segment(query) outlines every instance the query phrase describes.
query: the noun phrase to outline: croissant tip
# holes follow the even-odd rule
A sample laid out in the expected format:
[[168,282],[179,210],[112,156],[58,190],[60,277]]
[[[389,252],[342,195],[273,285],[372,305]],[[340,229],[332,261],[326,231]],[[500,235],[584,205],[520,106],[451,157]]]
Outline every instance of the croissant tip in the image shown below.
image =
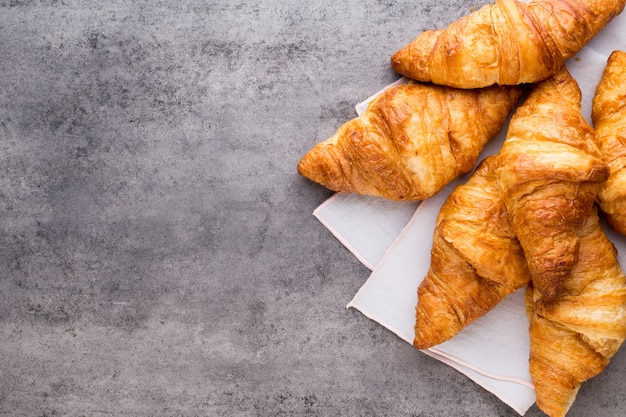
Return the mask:
[[350,187],[340,165],[333,156],[332,146],[326,144],[323,142],[317,145],[304,155],[297,166],[298,173],[304,177],[333,191],[342,191],[347,192],[351,191]]
[[419,317],[419,310],[416,317],[416,321],[414,327],[414,338],[412,343],[415,348],[419,350],[428,349],[434,345],[431,340],[427,337],[421,329],[422,329],[421,321]]
[[392,69],[402,75],[403,67],[403,65],[402,50],[399,50],[392,55],[390,59],[390,64]]
[[297,171],[300,175],[309,179],[313,181],[318,182],[317,178],[320,174],[315,172],[319,170],[318,164],[315,163],[312,150],[302,157],[297,166]]
[[432,346],[431,345],[431,344],[426,343],[416,337],[413,342],[413,345],[416,349],[421,350],[427,349]]
[[299,162],[297,165],[297,172],[301,175],[305,177],[306,177],[306,173],[305,162],[306,154]]

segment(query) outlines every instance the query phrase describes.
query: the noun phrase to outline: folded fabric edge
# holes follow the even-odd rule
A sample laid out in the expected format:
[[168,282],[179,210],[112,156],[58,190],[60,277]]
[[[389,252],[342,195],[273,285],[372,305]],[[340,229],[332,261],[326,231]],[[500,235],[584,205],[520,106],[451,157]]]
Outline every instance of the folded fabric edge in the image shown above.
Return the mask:
[[[413,342],[412,338],[405,334],[399,329],[394,326],[389,325],[382,317],[360,309],[356,301],[359,297],[367,288],[370,282],[371,275],[360,288],[352,299],[347,305],[346,308],[354,308],[359,311],[365,316],[373,320],[382,325],[394,333],[403,340],[410,344]],[[379,262],[379,265],[383,263],[388,255],[402,239],[412,225],[416,220],[424,205],[420,204],[415,211],[408,222],[397,237],[387,249],[383,257]],[[370,270],[374,271],[377,267],[375,266]]]
[[[511,384],[528,390],[528,395],[534,396],[534,388],[525,381],[514,378],[492,374],[470,365],[463,362],[434,348],[424,350],[415,349],[435,359],[456,370],[495,396],[523,417],[534,402],[529,403],[527,402],[522,406],[512,401],[497,390],[487,384],[484,379],[490,380],[497,384]],[[361,310],[357,304],[352,300],[346,307],[347,309],[352,308],[358,311],[369,319],[381,324],[385,321],[376,315],[366,311]],[[387,324],[382,325],[402,340],[412,345],[412,339],[396,328]]]
[[[528,394],[532,394],[534,398],[534,386],[527,381],[504,375],[500,375],[485,371],[435,348],[425,349],[419,351],[440,361],[445,364],[452,367],[489,392],[490,392],[510,407],[519,414],[523,416],[535,401],[527,402],[521,407],[499,392],[491,387],[486,383],[484,379],[488,379],[497,384],[503,383],[510,384],[529,390]],[[347,309],[352,308],[358,311],[369,319],[378,323],[393,333],[402,340],[412,345],[413,341],[413,337],[400,329],[390,324],[383,318],[374,313],[361,309],[357,301],[362,293],[367,290],[370,279],[368,279],[360,288],[353,298],[346,306]],[[416,208],[416,209],[410,220],[387,250],[380,262],[381,265],[387,256],[402,239],[412,225],[418,218],[421,212],[426,205],[422,204]]]
[[[457,358],[434,347],[427,349],[418,349],[422,352],[448,363],[452,362],[457,365],[488,378],[500,381],[509,382],[524,386],[534,391],[534,386],[527,381],[517,378],[504,375],[500,375],[485,371]],[[383,319],[377,315],[363,310],[352,300],[346,307],[347,309],[352,308],[358,311],[369,319],[379,323],[384,323]],[[393,333],[402,340],[412,345],[413,339],[400,330],[386,324],[383,326]]]
[[[380,324],[385,323],[385,320],[381,317],[377,315],[367,311],[362,310],[359,305],[355,303],[355,300],[358,296],[358,292],[357,295],[347,304],[346,309],[352,308],[358,311],[363,315],[369,319],[374,321]],[[386,323],[382,326],[384,327],[393,333],[402,340],[412,345],[413,339],[405,334],[399,329]],[[364,285],[361,289],[363,289]]]
[[[524,381],[520,383],[512,379],[493,378],[470,366],[466,367],[462,362],[458,362],[452,359],[448,359],[445,355],[441,355],[432,349],[419,351],[451,367],[471,380],[482,388],[494,395],[501,401],[510,407],[521,416],[524,416],[526,413],[535,402],[535,393],[534,388],[528,386],[528,384]],[[517,389],[522,388],[528,390],[527,394],[529,398],[527,401],[523,401],[523,405],[516,402],[512,401],[498,390],[491,388],[482,378],[489,379],[498,384],[514,384]]]
[[485,371],[470,364],[454,356],[440,350],[435,347],[427,349],[429,352],[443,358],[447,358],[449,360],[484,376],[493,379],[517,384],[522,385],[534,391],[534,385],[527,381],[519,378],[502,375],[500,375]]
[[374,99],[380,94],[386,90],[392,87],[406,83],[408,79],[405,77],[403,77],[386,86],[382,89],[369,97],[355,106],[356,113],[360,116],[367,108],[370,102]]
[[363,257],[359,252],[348,240],[344,238],[342,234],[337,231],[334,226],[325,220],[323,216],[319,215],[321,211],[334,200],[338,197],[339,193],[335,193],[316,208],[313,212],[313,216],[329,230],[333,236],[339,240],[363,265],[371,271],[374,270],[375,266],[371,264],[368,260]]

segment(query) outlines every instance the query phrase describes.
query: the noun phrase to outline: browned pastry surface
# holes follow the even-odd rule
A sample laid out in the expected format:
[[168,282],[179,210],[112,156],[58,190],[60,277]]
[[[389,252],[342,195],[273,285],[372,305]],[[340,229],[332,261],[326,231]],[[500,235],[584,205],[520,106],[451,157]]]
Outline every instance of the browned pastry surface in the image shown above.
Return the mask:
[[609,58],[601,79],[596,89],[592,107],[592,118],[600,144],[603,156],[610,169],[609,179],[601,187],[598,196],[598,202],[608,221],[619,233],[626,235],[626,51],[614,51]]
[[495,87],[473,90],[463,90],[421,83],[409,83],[388,89],[376,98],[362,115],[343,124],[333,136],[311,149],[299,162],[298,173],[335,191],[384,197],[393,200],[421,200],[434,195],[453,179],[470,171],[476,164],[480,151],[502,128],[509,114],[517,103],[523,92],[522,87]]
[[563,282],[579,259],[579,231],[591,212],[600,184],[608,178],[609,172],[607,165],[603,163],[594,132],[580,113],[581,92],[575,81],[564,68],[556,75],[538,84],[516,111],[510,122],[506,138],[498,156],[498,179],[503,199],[510,217],[512,226],[524,250],[535,287],[547,297],[557,297]]
[[444,29],[425,31],[403,48],[392,55],[391,64],[394,70],[412,79],[463,88],[477,88],[496,84],[505,85],[538,82],[556,73],[567,59],[575,54],[613,18],[623,10],[626,0],[535,0],[528,2],[512,0],[496,0],[494,4],[487,5],[472,13],[454,22]]
[[467,182],[455,188],[442,207],[436,222],[430,268],[418,289],[414,346],[421,349],[432,347],[453,337],[464,327],[485,314],[507,296],[528,283],[530,276],[522,249],[510,225],[506,210],[500,198],[495,170],[496,164],[494,155],[483,160]]
[[603,371],[626,337],[626,280],[616,258],[616,250],[607,237],[594,210],[583,226],[580,235],[580,256],[569,277],[564,282],[560,295],[553,299],[547,299],[530,284],[526,294],[526,307],[530,322],[530,348],[529,369],[535,388],[538,407],[551,417],[564,416],[573,403],[582,383]]

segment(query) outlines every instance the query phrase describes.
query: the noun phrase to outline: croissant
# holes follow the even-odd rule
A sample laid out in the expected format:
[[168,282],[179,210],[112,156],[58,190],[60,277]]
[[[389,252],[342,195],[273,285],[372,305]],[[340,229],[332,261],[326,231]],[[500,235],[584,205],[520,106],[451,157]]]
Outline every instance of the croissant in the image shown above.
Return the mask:
[[415,337],[413,344],[418,349],[428,348],[452,338],[464,327],[490,310],[508,295],[529,283],[530,277],[523,251],[510,225],[507,213],[499,194],[495,169],[496,165],[495,156],[490,156],[482,161],[466,183],[456,187],[441,207],[436,223],[431,254],[431,264],[426,276],[418,288],[418,302],[416,308]]
[[620,348],[626,337],[626,279],[617,260],[617,251],[607,237],[594,209],[581,230],[579,262],[575,265],[570,276],[563,284],[563,290],[557,298],[547,300],[531,283],[528,287],[525,299],[529,323],[530,350],[529,369],[535,389],[538,407],[549,416],[564,416],[574,401],[581,384],[604,370],[612,357]]
[[601,185],[598,197],[599,206],[606,216],[607,222],[620,233],[626,235],[626,51],[614,51],[610,56],[601,79],[596,89],[592,104],[592,121],[595,127],[605,161],[610,166],[610,175],[608,180]]
[[561,286],[579,259],[579,231],[590,214],[601,183],[608,178],[609,168],[603,162],[594,131],[581,115],[581,92],[576,82],[564,67],[559,73],[536,85],[513,115],[503,144],[498,156],[497,176],[501,194],[510,217],[511,224],[524,250],[534,285],[545,297],[556,297]]
[[454,22],[444,29],[425,31],[407,45],[393,54],[391,58],[391,66],[395,71],[412,79],[463,88],[477,88],[497,84],[503,85],[538,82],[558,72],[566,59],[574,55],[614,17],[623,10],[626,0],[535,0],[528,2],[513,0],[495,0],[495,4],[489,4]]
[[318,144],[303,156],[297,168],[301,175],[334,191],[371,195],[398,201],[407,200],[422,200],[435,194],[453,179],[468,172],[475,166],[480,152],[489,140],[501,130],[509,115],[523,93],[523,87],[499,86],[474,90],[462,90],[441,86],[417,83],[408,83],[389,88],[374,99],[363,114],[343,124],[332,137]]

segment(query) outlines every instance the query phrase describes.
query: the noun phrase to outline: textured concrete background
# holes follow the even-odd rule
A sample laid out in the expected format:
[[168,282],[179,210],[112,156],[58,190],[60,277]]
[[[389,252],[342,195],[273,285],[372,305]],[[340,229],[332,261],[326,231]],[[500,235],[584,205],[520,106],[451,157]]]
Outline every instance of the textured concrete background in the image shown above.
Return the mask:
[[[344,307],[370,274],[310,213],[332,193],[297,176],[295,166],[304,152],[354,115],[353,105],[398,78],[388,67],[389,56],[424,29],[445,25],[481,3],[466,1],[297,0],[245,1],[154,0],[143,1],[0,0],[0,416],[516,416],[510,408],[457,372],[429,358],[358,313]],[[626,405],[622,390],[626,359],[622,351],[603,374],[584,385],[570,416],[623,416]],[[534,406],[527,416],[543,415]]]

